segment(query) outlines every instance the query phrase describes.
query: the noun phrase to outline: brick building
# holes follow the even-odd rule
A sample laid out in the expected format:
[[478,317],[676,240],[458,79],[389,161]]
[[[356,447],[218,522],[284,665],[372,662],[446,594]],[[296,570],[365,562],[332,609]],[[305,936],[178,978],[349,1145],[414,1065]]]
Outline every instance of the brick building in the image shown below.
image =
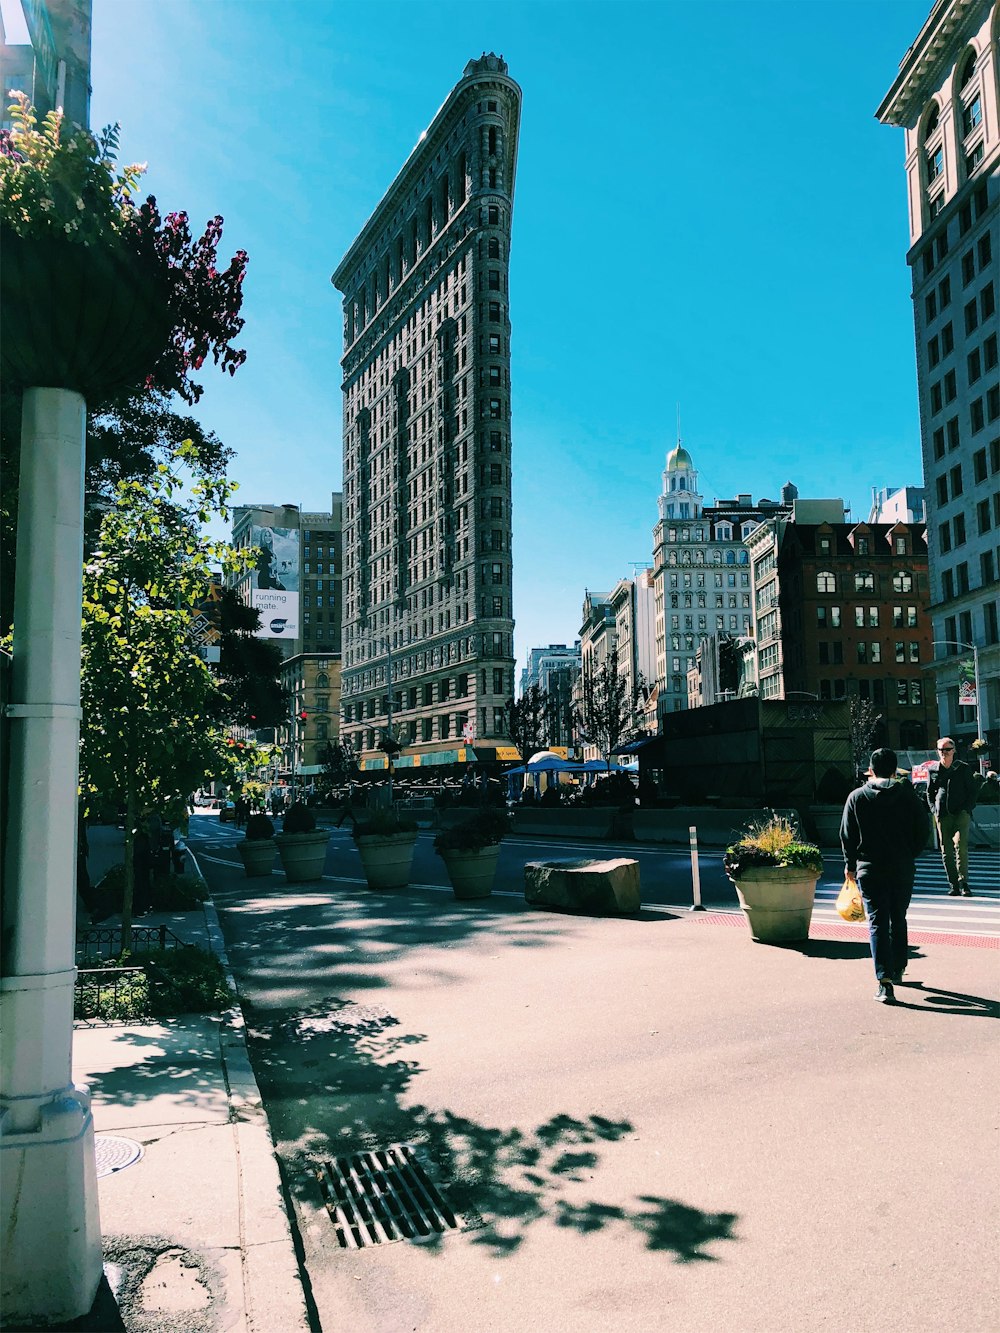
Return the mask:
[[[777,605],[768,593],[758,612],[758,654],[761,694],[765,697],[799,698],[810,695],[832,702],[856,697],[869,698],[885,722],[884,742],[902,750],[932,747],[936,734],[936,707],[927,667],[932,659],[926,533],[922,524],[887,524],[779,521],[775,528],[774,573],[756,574],[760,560],[755,557],[755,592],[777,586]],[[761,625],[776,613],[776,635]],[[763,688],[768,677],[779,684],[777,689]],[[775,674],[771,656],[780,664]]]

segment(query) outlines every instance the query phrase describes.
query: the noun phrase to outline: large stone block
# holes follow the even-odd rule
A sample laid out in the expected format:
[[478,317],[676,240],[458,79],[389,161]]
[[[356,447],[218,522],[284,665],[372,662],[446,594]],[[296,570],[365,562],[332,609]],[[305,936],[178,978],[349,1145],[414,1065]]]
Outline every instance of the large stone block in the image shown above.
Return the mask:
[[525,865],[525,900],[530,904],[595,915],[625,915],[638,912],[641,906],[639,862],[631,859],[620,858],[600,861],[566,859],[530,862]]

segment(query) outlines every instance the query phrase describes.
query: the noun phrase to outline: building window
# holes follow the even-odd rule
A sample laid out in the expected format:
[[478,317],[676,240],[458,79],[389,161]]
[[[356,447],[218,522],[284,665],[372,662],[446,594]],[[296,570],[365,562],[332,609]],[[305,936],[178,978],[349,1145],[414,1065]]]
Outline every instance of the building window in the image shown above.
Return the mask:
[[942,410],[943,402],[940,381],[937,381],[930,386],[930,405],[931,411],[934,415]]
[[935,430],[932,437],[934,458],[939,461],[944,455],[945,449],[944,427],[940,427]]
[[903,593],[912,591],[913,585],[913,578],[911,573],[907,571],[897,571],[893,576],[892,584],[894,592]]
[[857,571],[854,576],[854,587],[856,592],[863,591],[874,591],[874,577],[873,573],[866,571]]
[[816,580],[817,593],[836,593],[836,580],[835,575],[831,572],[826,571],[817,573]]
[[954,349],[954,334],[953,325],[950,320],[941,330],[941,342],[942,356],[949,356]]
[[950,472],[950,480],[952,499],[962,494],[963,490],[962,474],[961,465],[955,465]]
[[965,332],[969,337],[974,332],[978,325],[978,316],[977,301],[974,299],[967,303],[964,309]]
[[488,271],[488,289],[491,291],[500,291],[500,274],[499,270],[491,270]]
[[940,146],[926,153],[925,157],[928,185],[936,180],[943,172],[943,147]]
[[961,263],[963,286],[966,286],[974,280],[976,269],[974,251],[971,249],[963,255]]
[[977,433],[984,428],[985,423],[984,400],[980,397],[972,402],[970,406],[970,427],[973,434]]
[[967,357],[967,370],[968,382],[970,385],[976,382],[982,376],[981,351],[977,348],[972,351]]
[[981,316],[984,321],[992,316],[995,311],[995,291],[992,283],[989,283],[981,290],[979,298]]

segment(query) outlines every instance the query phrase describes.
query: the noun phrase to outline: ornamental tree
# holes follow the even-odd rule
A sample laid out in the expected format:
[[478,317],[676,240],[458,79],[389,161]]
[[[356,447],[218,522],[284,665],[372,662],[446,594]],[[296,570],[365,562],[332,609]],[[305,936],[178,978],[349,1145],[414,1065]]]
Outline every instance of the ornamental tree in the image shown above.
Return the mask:
[[585,742],[596,747],[610,769],[612,756],[643,732],[642,706],[645,696],[645,687],[642,681],[630,692],[626,678],[618,673],[614,661],[608,658],[596,669],[584,670],[582,685],[582,705],[577,720],[579,733]]
[[523,691],[520,699],[509,699],[504,707],[506,733],[521,754],[522,761],[526,764],[534,754],[545,747],[551,723],[553,703],[547,691],[535,683]]
[[235,570],[240,556],[224,543],[206,538],[202,529],[211,519],[228,517],[226,505],[233,486],[209,466],[191,441],[178,445],[170,464],[161,462],[149,482],[122,481],[102,521],[95,551],[84,567],[81,705],[81,788],[86,802],[122,803],[126,811],[126,886],[123,910],[123,947],[128,948],[134,887],[132,855],[136,830],[145,811],[175,812],[193,791],[214,779],[233,784],[257,768],[262,759],[254,744],[234,741],[222,723],[229,703],[214,675],[192,648],[187,635],[195,608],[205,595],[214,569]]

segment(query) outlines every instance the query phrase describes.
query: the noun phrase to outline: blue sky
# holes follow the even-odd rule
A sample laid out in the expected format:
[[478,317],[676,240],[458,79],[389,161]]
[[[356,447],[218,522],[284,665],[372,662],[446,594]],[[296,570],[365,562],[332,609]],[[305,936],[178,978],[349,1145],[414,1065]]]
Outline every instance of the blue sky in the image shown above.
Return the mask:
[[198,225],[216,211],[224,215],[226,255],[241,246],[251,254],[245,297],[247,363],[233,380],[210,373],[199,415],[236,453],[240,500],[324,506],[341,483],[341,310],[329,276],[471,57],[491,49],[505,56],[524,96],[511,255],[515,643],[520,664],[531,646],[575,638],[585,588],[607,589],[649,555],[661,470],[675,438],[676,404],[706,497],[771,496],[790,478],[804,496],[843,496],[857,517],[866,517],[872,486],[920,484],[920,456],[908,274],[902,131],[879,126],[873,114],[931,6],[931,0],[820,0],[725,4],[535,0],[492,4],[309,0],[94,0],[92,124],[122,122],[123,159],[149,161],[148,185],[164,209],[185,208]]

